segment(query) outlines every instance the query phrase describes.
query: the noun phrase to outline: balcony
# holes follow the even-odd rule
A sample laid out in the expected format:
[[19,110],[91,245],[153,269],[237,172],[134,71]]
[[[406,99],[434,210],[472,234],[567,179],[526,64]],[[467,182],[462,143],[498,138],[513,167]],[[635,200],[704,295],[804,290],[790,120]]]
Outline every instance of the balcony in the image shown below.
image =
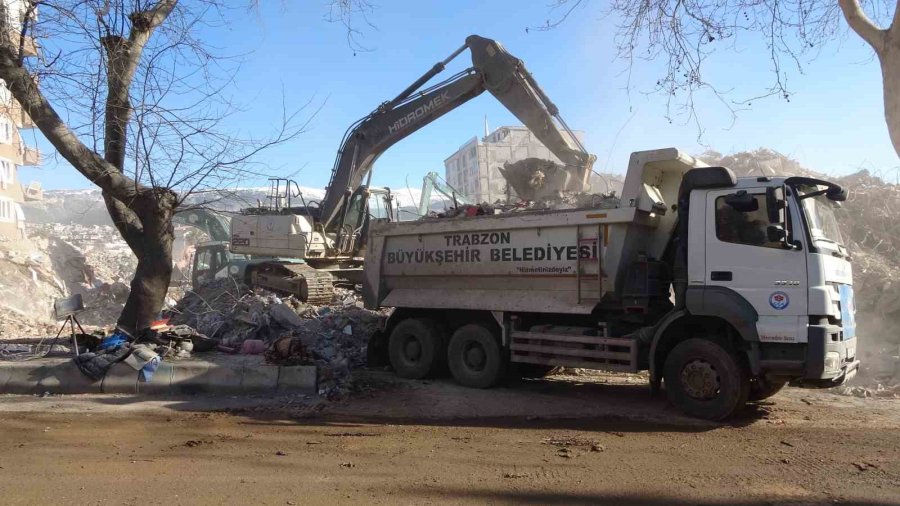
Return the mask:
[[43,201],[43,191],[40,182],[33,181],[26,186],[23,185],[23,189],[24,199],[26,202],[33,201]]
[[40,165],[42,160],[42,156],[40,152],[35,148],[25,146],[21,151],[21,166],[35,166]]
[[22,129],[31,129],[37,127],[31,118],[24,110],[21,105],[15,99],[11,99],[9,105],[0,105],[0,111],[6,114],[17,128]]

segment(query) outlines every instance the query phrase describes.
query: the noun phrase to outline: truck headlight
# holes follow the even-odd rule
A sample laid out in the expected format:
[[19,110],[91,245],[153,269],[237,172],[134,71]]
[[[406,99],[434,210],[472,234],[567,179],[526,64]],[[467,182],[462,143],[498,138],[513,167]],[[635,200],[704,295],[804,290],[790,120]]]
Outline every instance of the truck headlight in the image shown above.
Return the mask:
[[237,266],[233,265],[228,268],[228,270],[229,274],[233,275],[237,275],[239,271],[239,269]]
[[824,365],[825,372],[840,372],[841,357],[838,352],[827,352],[825,356]]

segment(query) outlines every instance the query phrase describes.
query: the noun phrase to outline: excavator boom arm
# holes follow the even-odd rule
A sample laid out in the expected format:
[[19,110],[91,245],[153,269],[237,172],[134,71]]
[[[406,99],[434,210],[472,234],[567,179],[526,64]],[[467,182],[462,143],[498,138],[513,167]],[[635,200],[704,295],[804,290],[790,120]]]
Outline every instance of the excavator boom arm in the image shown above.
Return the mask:
[[[542,143],[562,161],[569,176],[566,189],[575,190],[586,189],[594,157],[587,153],[559,115],[558,110],[525,67],[523,62],[510,54],[497,41],[473,35],[466,38],[466,44],[435,65],[391,101],[386,102],[350,128],[342,143],[325,196],[321,203],[319,219],[326,231],[339,229],[353,190],[362,184],[378,156],[394,144],[438,118],[487,90],[529,128]],[[473,67],[423,91],[416,91],[445,68],[448,62],[463,52],[467,47],[472,55]]]

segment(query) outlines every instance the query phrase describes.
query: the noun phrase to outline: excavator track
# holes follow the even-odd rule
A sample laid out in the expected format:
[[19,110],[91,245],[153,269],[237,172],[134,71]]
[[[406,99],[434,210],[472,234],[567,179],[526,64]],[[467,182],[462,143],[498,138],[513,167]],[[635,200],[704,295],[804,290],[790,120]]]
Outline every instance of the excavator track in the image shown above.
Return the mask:
[[302,301],[316,305],[328,304],[332,302],[334,292],[333,288],[334,278],[330,273],[315,269],[306,264],[273,263],[261,265],[252,275],[252,284],[276,292],[293,295]]

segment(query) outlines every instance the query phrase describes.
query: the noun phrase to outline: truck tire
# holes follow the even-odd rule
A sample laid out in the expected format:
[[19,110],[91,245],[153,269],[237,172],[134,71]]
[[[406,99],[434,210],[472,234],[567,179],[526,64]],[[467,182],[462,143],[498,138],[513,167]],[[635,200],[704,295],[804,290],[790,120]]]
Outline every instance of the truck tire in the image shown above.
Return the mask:
[[507,361],[503,354],[499,341],[489,329],[479,324],[468,324],[456,330],[450,340],[447,353],[448,366],[456,382],[464,386],[475,388],[488,388],[494,386],[504,375]]
[[440,328],[432,321],[426,318],[409,318],[398,323],[391,332],[388,344],[388,354],[390,363],[398,376],[409,379],[422,379],[435,372],[444,361],[446,340]]
[[664,367],[665,388],[670,402],[687,414],[696,417],[711,420],[721,420],[729,417],[745,405],[748,399],[750,384],[748,373],[736,356],[715,342],[698,338],[692,338],[679,343],[670,353],[666,359]]
[[788,382],[787,380],[768,380],[764,382],[764,384],[757,381],[751,381],[748,401],[760,401],[772,397],[784,388]]

